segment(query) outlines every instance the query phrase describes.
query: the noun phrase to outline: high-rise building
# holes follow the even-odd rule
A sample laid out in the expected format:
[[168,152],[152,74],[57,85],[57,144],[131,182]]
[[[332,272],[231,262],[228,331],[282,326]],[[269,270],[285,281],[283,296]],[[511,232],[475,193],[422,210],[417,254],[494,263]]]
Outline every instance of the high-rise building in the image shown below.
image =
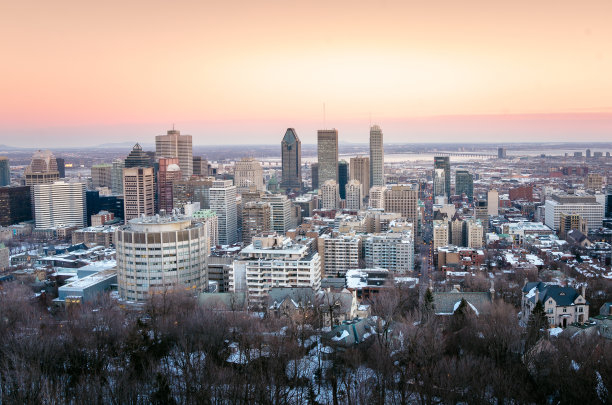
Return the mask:
[[108,164],[102,164],[98,165],[91,166],[91,171],[92,185],[94,189],[101,187],[112,187],[112,165]]
[[124,215],[123,217],[126,222],[132,219],[141,217],[142,215],[146,216],[150,216],[154,215],[155,206],[154,203],[155,199],[154,170],[152,167],[127,167],[123,170],[124,202]]
[[588,231],[588,224],[581,215],[561,212],[559,216],[559,238],[566,238],[569,231],[573,230],[577,230],[581,232],[586,235]]
[[340,203],[339,189],[338,184],[332,180],[328,180],[324,182],[319,191],[321,204],[321,208],[326,210],[330,210],[339,209]]
[[346,196],[345,192],[347,183],[348,183],[349,175],[348,171],[349,167],[348,163],[343,160],[338,163],[338,180],[339,194],[341,199],[346,199]]
[[441,197],[447,197],[445,182],[445,169],[434,169],[433,180],[433,194],[434,198]]
[[499,196],[498,191],[493,189],[494,190],[489,190],[487,194],[487,211],[489,216],[495,216],[499,215]]
[[10,167],[9,158],[0,156],[0,187],[6,186],[10,185],[11,181],[10,172]]
[[608,184],[606,188],[605,207],[605,217],[608,218],[612,218],[612,184]]
[[237,215],[236,188],[231,180],[214,180],[210,191],[210,209],[214,211],[218,215],[219,237],[219,243],[223,245],[235,244],[238,240],[237,227]]
[[68,226],[85,227],[87,223],[86,215],[85,184],[81,183],[67,183],[62,181],[58,181],[51,184],[38,184],[34,186],[35,212],[36,228],[48,228]]
[[384,197],[385,201],[385,204],[384,208],[386,212],[393,213],[397,213],[401,214],[403,218],[413,223],[414,229],[417,230],[418,220],[418,191],[410,186],[403,186],[392,186],[391,189],[386,190]]
[[383,135],[381,128],[377,125],[375,125],[370,128],[370,184],[373,186],[385,186],[384,171],[384,158]]
[[265,202],[247,202],[242,209],[242,231],[243,243],[247,245],[251,243],[253,237],[262,233],[271,231],[271,205]]
[[32,219],[31,194],[29,186],[19,186],[17,187],[0,187],[0,226],[7,226]]
[[179,162],[178,158],[173,157],[171,158],[159,158],[159,169],[157,175],[157,183],[158,203],[159,211],[164,210],[165,213],[171,213],[174,207],[173,200],[173,183],[181,180],[182,176],[181,170],[178,164]]
[[236,185],[238,193],[248,190],[252,187],[254,187],[258,190],[265,191],[265,187],[263,179],[263,170],[260,162],[253,158],[242,158],[241,160],[236,162],[234,172],[234,184]]
[[65,178],[65,159],[63,158],[58,158],[60,157],[56,158],[56,162],[58,170],[59,176],[61,178]]
[[203,291],[207,288],[206,267],[210,240],[205,223],[197,222],[185,217],[167,216],[135,218],[116,230],[114,239],[116,247],[118,288],[120,296],[125,300],[141,302],[146,300],[156,293],[160,293],[172,288],[188,289],[196,291]]
[[507,157],[506,152],[506,148],[503,147],[499,147],[498,150],[498,158],[501,159],[505,159]]
[[603,205],[598,203],[595,196],[583,196],[564,194],[554,194],[546,198],[545,209],[545,224],[552,229],[558,231],[560,228],[560,217],[561,213],[580,215],[588,224],[588,229],[601,227],[603,219],[604,211]]
[[122,195],[123,191],[123,170],[125,166],[125,163],[123,159],[115,159],[112,164],[111,177],[112,186],[111,187],[111,191],[113,195]]
[[435,156],[434,159],[434,169],[444,169],[444,186],[446,195],[450,200],[451,190],[451,183],[450,178],[451,174],[450,167],[450,158],[447,156]]
[[212,169],[210,164],[207,159],[200,156],[193,156],[193,176],[212,176]]
[[484,223],[488,224],[489,222],[489,216],[488,212],[487,201],[482,199],[480,199],[474,202],[474,215],[475,219],[482,221],[482,223]]
[[370,188],[369,205],[370,208],[381,209],[385,209],[385,195],[387,188],[383,186],[374,186]]
[[466,228],[467,244],[469,248],[478,249],[483,247],[483,243],[484,231],[483,226],[481,222],[477,220],[471,220],[467,222]]
[[350,166],[349,168],[350,180],[355,180],[359,181],[363,188],[364,196],[368,194],[370,189],[370,161],[368,157],[363,157],[360,156],[356,157],[350,158]]
[[455,194],[460,196],[463,194],[465,194],[469,202],[473,202],[473,175],[466,170],[461,169],[457,169],[456,173],[455,184]]
[[363,243],[364,247],[364,255],[366,268],[383,268],[396,273],[402,274],[414,270],[414,242],[412,232],[408,231],[406,232],[393,232],[373,235],[366,238]]
[[288,128],[282,140],[281,145],[282,171],[282,175],[281,188],[298,192],[302,190],[301,156],[301,142],[294,128]]
[[319,239],[319,244],[323,246],[319,250],[319,252],[323,251],[324,260],[322,258],[323,274],[326,277],[344,277],[347,270],[359,268],[360,255],[362,242],[360,238],[355,236],[343,235],[333,237],[328,234],[323,234]]
[[50,184],[60,179],[56,158],[51,151],[40,151],[35,152],[32,158],[31,163],[25,170],[24,174],[25,176],[25,186],[33,186],[37,184]]
[[280,235],[284,235],[288,230],[295,227],[296,225],[293,220],[291,208],[291,201],[285,195],[277,194],[270,195],[269,194],[264,196],[262,200],[271,205],[271,221],[272,231],[276,232]]
[[215,178],[213,177],[205,177],[207,178],[176,181],[173,182],[173,208],[183,209],[184,206],[189,203],[199,203],[201,209],[210,209],[210,189],[213,185]]
[[433,220],[433,248],[436,253],[439,247],[447,246],[449,241],[449,228],[448,221],[444,220]]
[[455,219],[450,222],[450,241],[452,245],[460,247],[464,247],[466,245],[465,238],[465,221],[458,218]]
[[145,152],[140,145],[136,142],[132,150],[126,158],[124,162],[124,168],[145,167],[153,167],[153,162],[150,155]]
[[187,179],[191,178],[193,171],[192,135],[181,135],[180,131],[172,129],[173,130],[168,130],[166,135],[160,135],[156,136],[156,150],[155,155],[157,158],[164,157],[177,157],[179,160],[179,165],[183,178]]
[[363,187],[358,180],[351,180],[346,186],[346,195],[345,202],[346,200],[345,208],[353,210],[359,210],[362,208],[363,196]]
[[312,190],[317,190],[319,187],[319,167],[318,163],[315,163],[311,164],[311,174]]
[[329,179],[339,183],[338,168],[338,132],[335,128],[331,130],[319,130],[317,135],[318,139],[318,184],[322,184]]
[[[192,217],[192,221],[205,223],[208,228],[208,234],[210,241],[209,246],[213,247],[218,245],[218,236],[219,232],[218,227],[218,218],[217,214],[213,211],[209,209],[201,209],[193,213]],[[210,255],[210,250],[206,253]]]

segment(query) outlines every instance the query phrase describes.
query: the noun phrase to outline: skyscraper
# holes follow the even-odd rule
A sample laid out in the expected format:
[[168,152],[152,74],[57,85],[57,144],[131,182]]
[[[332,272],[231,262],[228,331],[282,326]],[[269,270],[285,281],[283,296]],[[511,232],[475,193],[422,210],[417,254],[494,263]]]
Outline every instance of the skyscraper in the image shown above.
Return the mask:
[[0,226],[7,226],[24,221],[32,220],[31,194],[29,186],[20,186],[18,187],[0,187]]
[[123,163],[125,168],[142,167],[153,167],[153,165],[150,157],[142,148],[137,142]]
[[348,163],[344,160],[343,160],[338,163],[338,180],[339,194],[341,199],[346,199],[346,186],[348,183],[349,174],[348,171],[349,167]]
[[359,181],[360,180],[350,180],[346,186],[346,209],[360,210],[362,206],[363,198],[363,187]]
[[25,185],[30,186],[38,184],[50,184],[60,179],[56,158],[51,151],[40,151],[40,150],[34,153],[30,165],[25,170]]
[[456,172],[455,189],[455,194],[460,195],[464,194],[467,196],[469,203],[473,202],[473,175],[466,170],[462,169],[458,169]]
[[320,190],[321,208],[325,210],[333,210],[339,208],[339,189],[338,185],[335,181],[331,180],[327,180],[321,185]]
[[369,193],[370,187],[370,161],[368,157],[363,157],[359,156],[350,159],[350,168],[349,170],[350,180],[355,180],[359,181],[362,186],[364,196]]
[[450,169],[450,160],[448,156],[435,156],[434,159],[434,169],[444,169],[444,183],[446,197],[450,199],[451,192]]
[[319,167],[318,163],[315,163],[311,164],[311,176],[312,190],[317,190],[319,187]]
[[167,131],[167,135],[160,135],[156,136],[156,157],[178,157],[183,178],[188,179],[192,176],[193,172],[192,135],[181,135],[180,131],[172,129]]
[[98,165],[91,166],[91,172],[92,184],[94,189],[100,187],[112,187],[112,165],[108,164],[102,164]]
[[413,223],[413,229],[417,229],[418,221],[418,190],[415,189],[409,186],[393,186],[390,190],[386,190],[384,197],[384,211],[392,213],[399,213],[402,217]]
[[112,189],[112,195],[122,195],[123,191],[123,168],[125,167],[125,163],[123,159],[114,159],[112,165],[111,175]]
[[321,184],[328,180],[332,180],[338,183],[338,132],[335,128],[331,130],[319,130],[317,136],[318,134],[318,183]]
[[126,167],[123,172],[124,200],[124,219],[126,222],[132,219],[141,217],[141,215],[150,216],[154,215],[155,186],[154,185],[154,169],[151,167]]
[[300,192],[302,188],[301,159],[301,142],[294,128],[288,128],[282,140],[281,145],[282,171],[282,175],[281,188]]
[[10,167],[9,158],[0,156],[0,187],[10,185]]
[[167,213],[171,213],[173,208],[173,182],[181,180],[181,170],[178,164],[178,158],[175,157],[171,158],[159,158],[159,169],[157,175],[157,186],[159,210],[163,210]]
[[264,232],[271,232],[271,207],[268,203],[259,201],[259,202],[252,201],[245,204],[242,210],[242,235],[244,244],[247,245],[251,243],[253,237]]
[[238,241],[237,228],[237,214],[236,189],[231,180],[215,180],[210,190],[210,209],[214,211],[218,217],[219,243],[225,245],[236,243]]
[[445,169],[435,168],[433,176],[433,194],[434,198],[437,197],[447,197],[445,182]]
[[498,150],[498,158],[501,159],[505,159],[507,157],[506,152],[506,148],[503,147],[499,147]]
[[384,158],[383,135],[381,128],[377,125],[375,125],[370,128],[370,182],[371,186],[382,186],[385,184],[384,175]]
[[249,190],[253,185],[258,190],[264,191],[265,187],[263,179],[263,170],[260,162],[253,158],[243,158],[239,161],[236,162],[234,173],[234,183],[237,187],[237,191],[241,192]]
[[85,188],[85,184],[81,183],[66,183],[62,181],[58,181],[51,184],[38,184],[34,186],[35,212],[36,228],[48,228],[64,226],[72,226],[83,227],[87,224],[86,217]]
[[268,195],[263,196],[263,201],[269,204],[271,208],[271,226],[272,230],[282,235],[295,226],[293,222],[291,209],[292,205],[290,200],[284,195],[278,194]]
[[499,213],[499,195],[497,190],[492,189],[488,191],[487,196],[487,207],[488,215],[491,216],[497,216]]

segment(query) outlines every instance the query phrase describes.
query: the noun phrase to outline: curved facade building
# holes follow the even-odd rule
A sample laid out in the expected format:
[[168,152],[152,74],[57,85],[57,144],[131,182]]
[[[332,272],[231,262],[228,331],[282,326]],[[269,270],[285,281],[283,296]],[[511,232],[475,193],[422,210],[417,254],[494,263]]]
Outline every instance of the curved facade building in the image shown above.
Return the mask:
[[117,256],[117,264],[119,292],[122,298],[131,301],[145,301],[153,294],[178,287],[201,292],[206,286],[206,262],[210,249],[210,239],[207,224],[199,222],[192,222],[190,218],[173,216],[162,217],[152,216],[134,219],[115,231],[115,241]]

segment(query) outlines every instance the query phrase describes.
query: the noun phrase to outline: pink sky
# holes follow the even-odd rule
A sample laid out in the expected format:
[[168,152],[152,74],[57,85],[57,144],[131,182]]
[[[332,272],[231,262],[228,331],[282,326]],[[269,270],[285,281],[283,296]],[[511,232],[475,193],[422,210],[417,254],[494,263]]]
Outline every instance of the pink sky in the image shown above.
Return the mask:
[[279,143],[286,127],[295,126],[303,142],[315,143],[316,129],[323,126],[323,102],[327,111],[327,127],[338,127],[342,141],[366,142],[370,117],[383,128],[387,142],[455,142],[460,135],[470,141],[555,140],[608,141],[612,132],[612,3],[608,0],[576,1],[367,1],[262,1],[258,2],[154,1],[19,1],[2,4],[0,31],[3,42],[3,62],[0,67],[0,144],[46,146],[131,141],[149,141],[175,123],[178,129],[193,135],[196,143]]

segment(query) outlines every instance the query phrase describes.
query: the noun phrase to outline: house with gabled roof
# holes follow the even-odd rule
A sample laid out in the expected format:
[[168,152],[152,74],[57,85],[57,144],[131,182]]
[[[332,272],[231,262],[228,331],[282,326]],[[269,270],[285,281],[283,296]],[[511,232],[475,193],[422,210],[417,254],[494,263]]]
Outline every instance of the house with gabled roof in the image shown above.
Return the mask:
[[588,320],[589,308],[589,304],[585,297],[585,288],[583,284],[581,292],[571,287],[564,287],[559,285],[540,282],[526,282],[522,291],[522,304],[521,319],[526,324],[537,302],[540,301],[544,308],[549,325],[556,326],[564,328],[573,323],[583,323]]
[[442,316],[448,316],[453,315],[461,303],[462,299],[466,301],[468,307],[477,315],[486,314],[490,312],[490,306],[495,294],[493,287],[487,292],[463,292],[458,285],[455,285],[451,291],[447,292],[433,292],[433,302],[435,315]]

